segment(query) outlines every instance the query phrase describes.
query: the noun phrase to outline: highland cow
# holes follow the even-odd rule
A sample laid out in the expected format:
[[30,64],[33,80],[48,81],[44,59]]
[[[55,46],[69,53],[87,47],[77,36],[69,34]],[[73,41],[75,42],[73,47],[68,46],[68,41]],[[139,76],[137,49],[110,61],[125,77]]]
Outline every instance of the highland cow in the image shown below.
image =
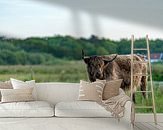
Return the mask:
[[[89,78],[90,81],[93,82],[97,80],[95,79],[105,80],[103,79],[110,80],[119,79],[123,79],[121,86],[121,88],[125,91],[127,91],[131,89],[131,59],[130,55],[118,55],[100,56],[95,56],[85,57],[84,52],[83,50],[82,52],[82,58],[86,64],[87,66],[87,70]],[[133,100],[135,103],[135,92],[138,87],[140,87],[141,91],[146,91],[147,76],[134,76],[133,79]],[[133,67],[134,67],[133,73],[135,74],[137,73],[146,74],[147,70],[147,68],[145,64],[139,63],[135,63]],[[134,55],[134,61],[144,61],[144,59],[142,56],[138,55]],[[145,99],[145,92],[142,92],[142,93]]]

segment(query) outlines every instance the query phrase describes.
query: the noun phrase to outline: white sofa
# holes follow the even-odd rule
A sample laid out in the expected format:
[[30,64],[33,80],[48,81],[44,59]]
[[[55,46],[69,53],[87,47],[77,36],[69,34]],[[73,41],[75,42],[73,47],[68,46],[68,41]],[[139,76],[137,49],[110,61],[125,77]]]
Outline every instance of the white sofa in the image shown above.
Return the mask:
[[8,103],[4,103],[0,104],[0,130],[88,130],[92,129],[97,130],[106,130],[110,129],[112,130],[117,129],[126,130],[130,129],[131,123],[131,102],[129,101],[126,103],[124,117],[118,123],[118,120],[112,117],[110,112],[106,111],[103,107],[94,102],[88,101],[77,101],[78,97],[79,85],[78,83],[37,83],[37,88],[36,86],[38,101],[30,102]]

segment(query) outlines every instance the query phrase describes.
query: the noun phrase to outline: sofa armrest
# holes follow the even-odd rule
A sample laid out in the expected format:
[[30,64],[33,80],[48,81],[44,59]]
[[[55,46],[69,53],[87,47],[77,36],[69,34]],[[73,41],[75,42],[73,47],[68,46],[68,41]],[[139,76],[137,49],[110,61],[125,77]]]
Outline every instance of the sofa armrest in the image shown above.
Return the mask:
[[[134,118],[134,115],[132,115],[133,111],[132,113],[133,109],[132,110],[133,106],[133,103],[131,101],[127,101],[125,105],[124,115],[125,116],[121,119],[124,120],[130,123],[133,122],[134,119],[131,118]],[[125,94],[124,90],[120,88],[119,90],[119,94]]]
[[125,107],[124,116],[121,118],[119,123],[126,126],[126,128],[130,128],[128,129],[133,130],[134,126],[133,121],[135,119],[131,119],[135,117],[131,114],[134,113],[132,111],[132,107],[133,103],[131,101],[127,101],[125,105]]
[[125,105],[124,117],[127,121],[131,122],[131,118],[132,110],[131,112],[132,108],[132,102],[131,101],[127,101]]
[[125,105],[125,108],[123,120],[127,121],[127,122],[131,123],[132,119],[132,102],[131,101],[127,101]]

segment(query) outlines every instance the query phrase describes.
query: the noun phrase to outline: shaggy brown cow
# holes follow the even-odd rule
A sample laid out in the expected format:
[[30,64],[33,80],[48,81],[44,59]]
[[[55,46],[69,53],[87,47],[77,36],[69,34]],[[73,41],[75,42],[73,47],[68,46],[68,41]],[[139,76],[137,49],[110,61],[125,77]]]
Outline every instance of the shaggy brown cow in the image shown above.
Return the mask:
[[[95,79],[99,79],[104,80],[104,79],[109,80],[119,79],[123,79],[121,86],[122,89],[126,91],[129,90],[130,90],[131,86],[131,60],[130,55],[119,55],[99,56],[95,56],[85,57],[84,55],[84,51],[82,51],[82,58],[86,64],[87,66],[87,70],[90,81],[93,82],[97,80]],[[137,88],[138,87],[140,86],[141,91],[145,91],[146,89],[146,84],[147,80],[146,76],[134,76],[133,82],[134,86],[133,91],[133,100],[135,103],[135,92]],[[139,73],[146,74],[147,68],[145,64],[140,63],[136,63],[135,65],[134,63],[134,74],[137,73]],[[142,56],[134,55],[134,61],[144,61],[144,59]],[[145,99],[145,92],[142,92],[142,93]]]

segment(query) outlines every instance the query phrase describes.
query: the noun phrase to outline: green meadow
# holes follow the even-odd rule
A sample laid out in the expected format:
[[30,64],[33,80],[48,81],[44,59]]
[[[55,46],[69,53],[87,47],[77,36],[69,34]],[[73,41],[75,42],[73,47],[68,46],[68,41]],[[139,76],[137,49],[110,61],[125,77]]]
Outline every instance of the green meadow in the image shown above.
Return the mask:
[[55,65],[10,65],[0,66],[0,80],[5,81],[5,80],[9,80],[10,77],[16,78],[22,80],[29,80],[33,79],[37,81],[35,82],[79,82],[81,78],[82,79],[85,80],[87,79],[87,75],[84,63],[76,61],[67,61],[63,62],[62,64],[62,62],[54,64]]
[[[85,64],[81,61],[60,61],[53,65],[6,65],[0,66],[0,81],[5,81],[10,79],[11,77],[14,78],[22,80],[29,80],[33,79],[37,81],[35,82],[66,82],[79,83],[81,79],[84,80],[88,80]],[[155,94],[156,108],[157,112],[162,113],[163,113],[163,82],[160,81],[163,81],[163,66],[160,62],[160,64],[152,64],[152,68],[154,83],[154,90]],[[137,94],[136,99],[137,100],[137,104],[142,104],[140,103],[147,104],[151,104],[151,102],[150,100],[147,101],[142,98],[141,94]],[[142,110],[137,110],[137,112],[151,112],[151,110],[144,110],[140,109]],[[148,95],[149,100],[150,98],[150,95]]]

